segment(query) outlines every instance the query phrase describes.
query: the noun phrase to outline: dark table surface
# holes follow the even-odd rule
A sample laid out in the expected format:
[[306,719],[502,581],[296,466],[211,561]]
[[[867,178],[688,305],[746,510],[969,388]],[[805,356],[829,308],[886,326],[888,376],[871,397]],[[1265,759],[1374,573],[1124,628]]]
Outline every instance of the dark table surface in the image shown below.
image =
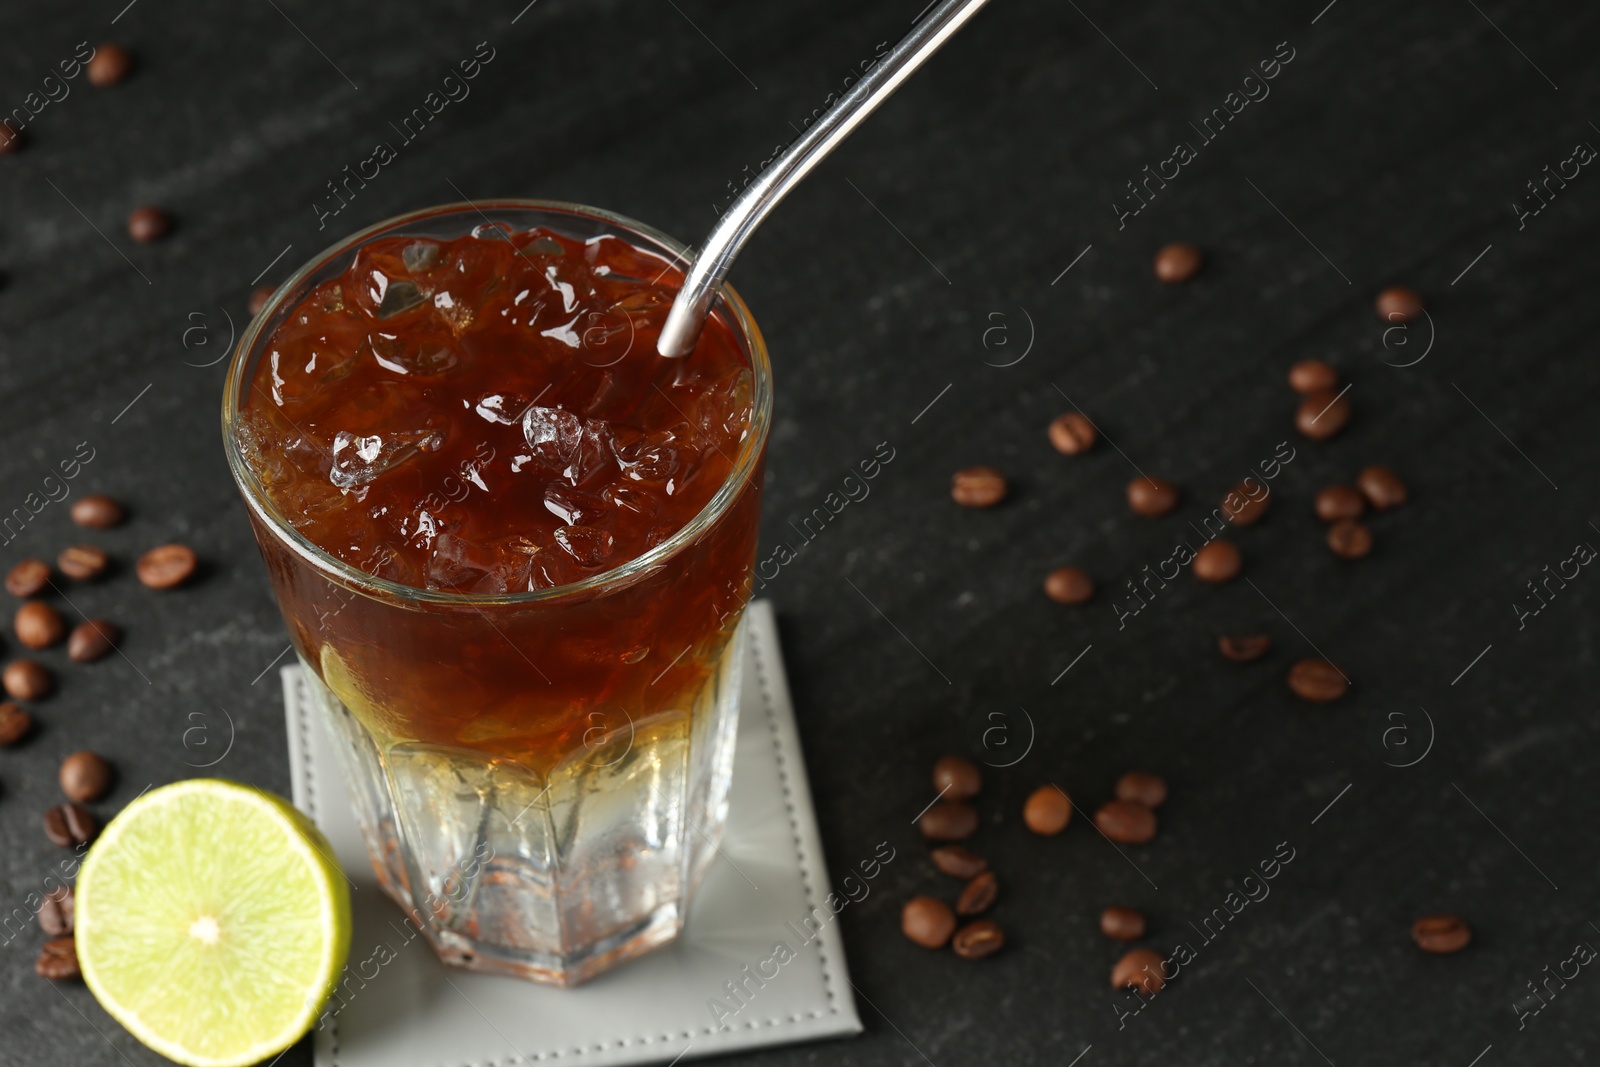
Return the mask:
[[[1594,282],[1600,179],[1567,159],[1600,140],[1595,6],[1471,0],[1115,4],[997,0],[772,216],[732,276],[765,328],[778,374],[762,548],[801,547],[765,592],[777,604],[818,816],[836,875],[889,839],[901,856],[841,919],[865,1035],[741,1057],[750,1063],[1290,1063],[1499,1064],[1592,1060],[1600,978],[1548,979],[1596,928],[1596,571],[1586,567],[1536,602],[1526,588],[1599,539]],[[532,195],[601,204],[694,241],[725,192],[922,6],[841,2],[236,3],[100,0],[0,12],[0,105],[18,107],[81,42],[122,41],[138,56],[137,74],[112,90],[77,79],[26,126],[27,147],[0,163],[0,512],[42,501],[57,463],[89,450],[69,492],[108,491],[129,501],[132,520],[97,539],[122,563],[110,581],[68,590],[74,608],[122,623],[125,654],[88,669],[44,653],[62,680],[29,744],[0,753],[0,893],[9,912],[64,858],[38,831],[61,755],[86,746],[114,757],[120,782],[101,815],[215,757],[231,717],[233,748],[212,771],[286,791],[289,777],[273,663],[287,641],[218,442],[222,356],[258,274],[273,282],[337,236],[406,209],[467,196]],[[929,765],[952,750],[990,761],[977,840],[1004,882],[1005,952],[977,965],[910,945],[897,930],[905,898],[954,888],[933,870],[909,821],[930,798]],[[56,988],[31,973],[41,935],[31,926],[0,947],[0,1062],[155,1064],[79,984]],[[1287,440],[1266,521],[1238,533],[1244,578],[1218,588],[1181,575],[1126,617],[1127,586]],[[1129,767],[1161,771],[1172,787],[1153,843],[1115,849],[1080,815],[1060,838],[1036,839],[1020,823],[1022,799],[1054,780],[1092,810]],[[1354,564],[1330,556],[1310,498],[1371,462],[1393,465],[1411,486],[1411,502],[1372,521],[1376,551]],[[321,230],[316,204],[481,41],[495,50],[473,85]],[[1144,908],[1163,954],[1187,941],[1194,958],[1144,1010],[1106,982],[1119,950],[1095,925],[1111,902]],[[1329,443],[1297,436],[1285,369],[1314,355],[1345,374],[1355,419]],[[206,571],[192,588],[157,596],[132,579],[137,552],[172,539],[197,546]],[[814,541],[792,528],[885,441],[895,458]],[[1289,665],[1320,654],[1340,663],[1355,683],[1342,703],[1312,707],[1286,691]],[[1007,472],[1010,499],[986,512],[951,504],[950,473],[979,462]],[[1436,911],[1465,915],[1474,943],[1456,956],[1424,956],[1410,941],[1412,919]],[[6,564],[84,538],[51,501],[5,547]],[[1156,521],[1130,515],[1123,488],[1139,471],[1173,478],[1185,492],[1180,510]],[[1268,888],[1208,939],[1196,929],[1264,860],[1293,851]],[[1044,427],[1072,405],[1092,415],[1106,440],[1077,458],[1052,451]],[[1211,142],[1194,128],[1273,55],[1292,57]],[[1182,287],[1153,280],[1151,254],[1178,238],[1206,249],[1204,272]],[[1387,334],[1371,300],[1396,281],[1426,295],[1429,317]],[[1101,587],[1088,607],[1051,604],[1040,580],[1066,562],[1087,567]],[[1134,215],[1127,185],[1182,142],[1196,155]],[[1216,654],[1216,634],[1259,628],[1276,640],[1265,661],[1233,666]],[[123,219],[143,202],[171,209],[175,232],[150,247],[129,241]]]

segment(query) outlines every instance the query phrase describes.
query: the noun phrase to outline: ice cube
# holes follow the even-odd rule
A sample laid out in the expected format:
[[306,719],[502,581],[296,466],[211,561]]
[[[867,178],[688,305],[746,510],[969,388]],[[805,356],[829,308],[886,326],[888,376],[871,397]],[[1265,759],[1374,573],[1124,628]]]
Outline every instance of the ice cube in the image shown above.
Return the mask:
[[584,429],[582,419],[563,408],[529,407],[522,417],[523,431],[528,444],[538,458],[553,467],[559,467],[565,464],[577,450]]
[[483,395],[478,401],[474,409],[479,416],[492,423],[503,425],[514,424],[529,407],[531,402],[525,396],[518,394],[496,394]]
[[619,440],[614,447],[615,456],[626,477],[634,481],[660,481],[671,477],[679,468],[680,460],[676,437],[671,431],[657,431],[642,434],[632,431],[626,441]]
[[436,242],[419,240],[407,245],[402,251],[402,260],[406,269],[414,274],[426,273],[438,265],[442,252],[442,246]]
[[443,374],[457,365],[459,359],[446,336],[408,330],[397,333],[374,332],[367,339],[375,359],[382,367],[395,373],[407,375],[432,376]]
[[568,525],[584,525],[598,521],[608,513],[608,507],[602,498],[583,491],[558,485],[551,485],[545,490],[544,503],[546,510]]
[[608,478],[616,470],[611,445],[611,435],[609,425],[602,420],[587,420],[584,424],[582,435],[566,466],[562,471],[562,476],[572,485],[590,485]]
[[[414,282],[406,280],[388,282],[378,299],[376,313],[380,319],[387,319],[422,303],[428,298],[429,294]],[[375,273],[376,278],[384,277]]]
[[439,431],[423,429],[362,436],[346,431],[336,433],[332,451],[333,462],[329,474],[330,481],[340,489],[349,490],[369,484],[381,475],[420,451],[433,451],[442,443],[443,435]]
[[609,532],[600,528],[565,524],[554,531],[555,543],[564,550],[580,565],[587,568],[600,567],[611,555],[615,546],[615,537]]
[[501,569],[499,556],[490,546],[475,543],[455,534],[442,533],[435,539],[428,565],[428,588],[487,594],[499,594],[507,591],[506,577]]

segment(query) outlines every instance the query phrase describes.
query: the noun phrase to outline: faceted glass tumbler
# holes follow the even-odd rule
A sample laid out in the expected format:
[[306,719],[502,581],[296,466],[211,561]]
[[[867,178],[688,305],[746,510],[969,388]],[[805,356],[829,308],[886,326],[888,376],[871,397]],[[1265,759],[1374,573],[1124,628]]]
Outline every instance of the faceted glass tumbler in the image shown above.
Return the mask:
[[238,433],[240,409],[271,333],[309,290],[345,270],[367,240],[398,235],[456,237],[491,219],[521,230],[541,226],[575,238],[621,237],[682,271],[684,247],[652,229],[597,209],[554,202],[511,200],[431,208],[379,224],[332,247],[288,279],[240,338],[224,398],[224,444],[282,612],[325,725],[340,752],[355,812],[380,884],[449,964],[571,986],[677,936],[695,888],[714,855],[726,820],[742,656],[742,626],[757,544],[761,478],[772,405],[770,368],[762,336],[737,294],[725,287],[714,311],[729,323],[752,366],[751,423],[729,476],[699,515],[643,556],[581,582],[530,593],[469,596],[404,586],[363,572],[311,544],[264,491],[256,472],[270,458]]

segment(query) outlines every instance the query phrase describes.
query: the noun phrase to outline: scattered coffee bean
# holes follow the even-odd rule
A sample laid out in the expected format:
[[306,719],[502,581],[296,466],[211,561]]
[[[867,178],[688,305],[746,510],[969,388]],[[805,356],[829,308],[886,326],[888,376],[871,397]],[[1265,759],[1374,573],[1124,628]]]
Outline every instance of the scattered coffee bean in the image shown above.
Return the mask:
[[1143,517],[1158,517],[1169,513],[1175,509],[1178,503],[1179,495],[1177,487],[1167,479],[1139,476],[1132,480],[1127,487],[1127,500],[1132,511]]
[[114,624],[102,619],[82,622],[72,630],[68,639],[68,655],[73,662],[86,663],[97,661],[114,650],[116,642],[120,636],[120,632]]
[[1072,804],[1066,794],[1055,785],[1046,785],[1035,790],[1026,800],[1023,813],[1025,825],[1034,833],[1043,836],[1053,836],[1063,831],[1070,821],[1072,810]]
[[136,566],[136,572],[141,583],[152,589],[165,590],[179,586],[191,578],[197,568],[197,559],[193,550],[183,544],[168,544],[151,549],[140,557]]
[[1363,523],[1353,520],[1343,520],[1330,525],[1326,538],[1329,549],[1340,558],[1350,560],[1362,558],[1369,554],[1373,545],[1372,535]]
[[1415,942],[1424,951],[1439,954],[1453,953],[1465,947],[1471,941],[1471,932],[1464,920],[1454,915],[1434,915],[1420,918],[1413,924],[1412,935]]
[[75,904],[73,888],[67,886],[59,886],[44,897],[38,912],[38,922],[41,929],[46,935],[53,937],[69,936],[73,933],[75,922]]
[[1146,805],[1133,801],[1119,799],[1106,802],[1094,815],[1095,824],[1105,836],[1114,842],[1128,844],[1143,844],[1153,839],[1157,829],[1157,819],[1155,813]]
[[902,932],[911,941],[926,948],[939,949],[949,942],[956,926],[956,918],[950,907],[942,901],[928,896],[918,896],[907,902],[902,911]]
[[1148,948],[1138,948],[1130,951],[1115,964],[1111,974],[1111,984],[1114,989],[1134,988],[1148,996],[1158,992],[1166,985],[1163,973],[1164,962],[1160,953]]
[[92,814],[76,803],[56,805],[46,811],[44,819],[45,832],[50,841],[60,847],[70,848],[91,842],[98,833],[98,825]]
[[1181,242],[1175,242],[1162,247],[1157,253],[1154,259],[1154,269],[1156,277],[1164,283],[1173,284],[1185,282],[1193,278],[1202,267],[1202,253],[1195,245]]
[[957,915],[967,917],[979,915],[991,908],[998,897],[999,889],[997,877],[993,871],[985,871],[972,878],[964,888],[958,899],[955,909]]
[[1045,592],[1050,599],[1058,603],[1073,605],[1081,605],[1093,599],[1095,592],[1095,583],[1088,573],[1077,567],[1068,566],[1055,569],[1047,575],[1044,585]]
[[992,506],[1004,499],[1007,491],[1007,484],[1003,475],[992,467],[976,466],[957,471],[952,478],[951,494],[956,503],[964,507],[983,508]]
[[1100,928],[1107,937],[1122,941],[1133,941],[1144,937],[1147,930],[1147,922],[1143,914],[1131,908],[1112,906],[1105,909],[1100,916]]
[[986,859],[971,850],[959,845],[937,847],[932,850],[930,856],[936,868],[945,874],[964,879],[970,879],[988,868]]
[[1339,374],[1334,368],[1322,360],[1314,359],[1307,359],[1295,363],[1290,369],[1288,378],[1291,389],[1302,394],[1309,394],[1327,391],[1336,391],[1339,383]]
[[39,976],[56,981],[78,979],[81,974],[76,954],[74,937],[61,937],[47,941],[42,948],[35,962],[35,971]]
[[88,80],[94,87],[108,87],[123,81],[131,71],[133,64],[132,54],[125,48],[115,43],[104,43],[96,48],[86,67]]
[[1250,634],[1246,635],[1224,635],[1218,638],[1219,649],[1225,658],[1235,663],[1246,663],[1259,659],[1269,651],[1272,645],[1271,637],[1266,634]]
[[58,555],[57,564],[63,574],[77,581],[89,581],[99,578],[106,572],[109,562],[107,554],[99,547],[88,545],[74,545],[65,549]]
[[113,775],[111,767],[104,758],[93,752],[82,750],[69,755],[61,764],[58,777],[63,794],[76,803],[88,803],[101,799],[111,788]]
[[1288,677],[1288,685],[1294,694],[1304,700],[1315,703],[1330,703],[1344,696],[1350,684],[1336,666],[1326,661],[1317,659],[1304,659],[1293,665]]
[[99,494],[91,494],[74,502],[70,510],[72,520],[80,526],[92,528],[111,528],[119,525],[125,520],[125,510],[121,504],[109,497]]
[[1255,483],[1255,495],[1251,494],[1250,486],[1246,483],[1239,483],[1223,498],[1221,509],[1228,520],[1239,526],[1251,526],[1264,517],[1270,506],[1270,494],[1261,483]]
[[920,831],[926,839],[937,841],[960,841],[969,838],[978,828],[979,818],[975,809],[964,801],[954,800],[939,800],[932,805],[921,816],[918,823]]
[[13,627],[19,642],[29,649],[40,650],[57,644],[65,637],[66,625],[59,613],[48,604],[41,601],[27,601],[14,614]]
[[952,755],[941,758],[935,763],[932,776],[935,789],[940,790],[945,798],[955,800],[970,799],[979,793],[982,781],[981,772],[974,762],[964,757]]
[[1192,569],[1196,578],[1211,584],[1224,584],[1236,578],[1242,567],[1242,556],[1239,549],[1229,541],[1215,540],[1201,548],[1192,561]]
[[958,930],[952,941],[952,947],[956,955],[964,959],[980,959],[993,955],[1004,946],[1004,936],[1001,927],[991,920],[978,920]]
[[1315,516],[1327,523],[1357,519],[1366,511],[1366,500],[1359,491],[1348,485],[1336,484],[1323,488],[1316,496],[1314,506]]
[[1375,465],[1364,468],[1357,476],[1357,487],[1368,502],[1378,511],[1388,511],[1406,502],[1408,493],[1405,484],[1391,468]]
[[1149,772],[1137,771],[1130,771],[1120,777],[1114,786],[1114,795],[1120,800],[1136,802],[1152,809],[1159,808],[1168,797],[1168,786],[1161,776]]
[[134,210],[130,215],[127,222],[128,231],[131,237],[140,243],[152,243],[162,238],[170,231],[171,221],[168,215],[155,206],[145,205]]
[[270,285],[261,285],[253,289],[248,300],[248,312],[253,317],[258,315],[270,300],[276,289]]
[[21,148],[24,142],[22,130],[10,119],[0,121],[0,154],[8,154]]
[[1305,436],[1318,441],[1330,439],[1336,435],[1349,423],[1353,410],[1347,394],[1338,394],[1331,391],[1322,391],[1305,397],[1297,411],[1295,419],[1296,428]]
[[28,712],[20,706],[10,701],[0,703],[0,748],[9,747],[21,741],[31,731],[32,719]]
[[1049,440],[1054,448],[1062,454],[1075,455],[1086,451],[1094,445],[1098,436],[1097,430],[1087,417],[1076,411],[1062,414],[1052,421],[1048,429]]
[[51,570],[48,564],[41,560],[30,558],[21,561],[12,567],[5,578],[5,585],[7,592],[16,597],[27,598],[39,595],[49,585]]
[[1392,286],[1379,293],[1375,302],[1376,311],[1381,320],[1388,324],[1408,322],[1422,313],[1423,305],[1421,296],[1414,290],[1401,286]]
[[0,676],[0,684],[8,695],[17,700],[34,701],[49,695],[53,691],[54,680],[47,668],[33,660],[18,660],[7,664]]

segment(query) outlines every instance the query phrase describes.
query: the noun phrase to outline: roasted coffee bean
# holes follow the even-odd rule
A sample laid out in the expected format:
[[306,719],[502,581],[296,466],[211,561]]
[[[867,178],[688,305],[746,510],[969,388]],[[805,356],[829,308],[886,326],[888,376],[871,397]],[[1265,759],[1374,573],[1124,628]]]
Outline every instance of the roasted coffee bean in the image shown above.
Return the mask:
[[937,949],[948,943],[956,928],[956,918],[949,905],[938,899],[926,896],[918,896],[907,902],[902,911],[902,932],[911,941],[926,948]]
[[58,777],[63,794],[76,803],[88,803],[101,799],[111,788],[113,775],[111,767],[104,758],[91,751],[81,750],[68,756],[61,764]]
[[76,803],[69,803],[55,806],[47,810],[44,817],[45,832],[50,841],[60,847],[72,848],[93,841],[98,832],[98,824],[91,813]]
[[1422,313],[1423,305],[1421,296],[1412,289],[1401,286],[1392,286],[1379,293],[1375,301],[1375,305],[1378,316],[1387,324],[1408,322]]
[[937,847],[931,851],[930,856],[936,868],[945,874],[964,879],[970,879],[987,869],[987,860],[971,850],[959,845]]
[[1359,491],[1348,485],[1337,484],[1323,488],[1317,495],[1314,502],[1314,510],[1317,517],[1325,522],[1331,523],[1340,521],[1358,519],[1366,510],[1366,500]]
[[55,680],[47,668],[33,660],[18,660],[7,664],[0,676],[0,683],[8,695],[18,700],[31,701],[41,699],[52,692]]
[[171,221],[168,215],[154,206],[146,205],[138,208],[129,215],[127,226],[130,236],[139,243],[152,243],[162,238],[170,231]]
[[78,581],[89,581],[101,577],[107,569],[109,561],[106,553],[98,547],[89,545],[75,545],[67,548],[58,555],[57,564],[62,573],[68,577]]
[[1412,937],[1420,948],[1430,953],[1443,954],[1456,952],[1465,947],[1471,941],[1471,930],[1459,916],[1445,914],[1421,917],[1412,926]]
[[1330,703],[1343,697],[1351,684],[1334,664],[1318,659],[1304,659],[1293,665],[1288,677],[1288,686],[1294,694],[1304,700],[1315,703]]
[[1173,483],[1165,479],[1140,476],[1132,480],[1127,486],[1127,500],[1132,511],[1143,517],[1158,517],[1169,513],[1177,507],[1179,496],[1178,489]]
[[1224,635],[1218,638],[1219,649],[1224,657],[1233,662],[1240,663],[1252,662],[1262,657],[1271,649],[1272,641],[1268,634],[1249,634],[1247,635]]
[[121,504],[109,497],[99,494],[92,494],[75,501],[70,510],[71,518],[80,526],[92,528],[111,528],[119,525],[125,520],[125,510]]
[[42,948],[35,962],[36,973],[42,977],[58,981],[80,978],[81,974],[76,954],[74,937],[62,937],[47,941]]
[[22,130],[10,119],[0,120],[0,154],[8,154],[21,148],[24,142]]
[[981,914],[993,906],[998,896],[999,890],[997,877],[993,871],[985,871],[972,878],[964,888],[958,899],[955,910],[959,916],[968,917]]
[[193,550],[183,544],[168,544],[151,549],[139,558],[135,570],[141,583],[152,589],[165,590],[179,586],[191,578],[197,566],[197,559]]
[[1144,804],[1133,801],[1117,799],[1108,802],[1098,809],[1094,816],[1095,824],[1105,836],[1114,842],[1128,844],[1143,844],[1153,839],[1157,830],[1157,819],[1153,810]]
[[1077,567],[1068,566],[1055,569],[1047,575],[1044,585],[1045,592],[1049,598],[1058,603],[1073,605],[1081,605],[1093,599],[1095,592],[1095,583],[1088,573]]
[[1307,359],[1295,363],[1290,369],[1288,378],[1291,389],[1302,394],[1308,394],[1326,391],[1336,391],[1339,383],[1339,374],[1334,368],[1322,360],[1314,359]]
[[115,43],[104,43],[96,48],[86,67],[88,80],[94,87],[106,87],[114,85],[124,80],[131,71],[133,64],[132,54],[125,48]]
[[956,800],[940,800],[931,805],[921,816],[918,823],[920,831],[926,839],[937,841],[960,841],[969,838],[978,828],[979,818],[975,809],[964,801]]
[[1027,798],[1023,812],[1024,823],[1033,833],[1043,836],[1053,836],[1063,831],[1070,821],[1072,810],[1072,804],[1066,794],[1055,785],[1046,785],[1037,789]]
[[0,748],[8,747],[17,743],[27,736],[31,729],[32,719],[26,710],[11,701],[0,703]]
[[1148,948],[1138,948],[1130,951],[1115,964],[1111,974],[1111,985],[1115,989],[1133,988],[1147,995],[1159,992],[1167,983],[1163,974],[1164,962],[1160,953]]
[[955,800],[969,799],[977,795],[981,789],[982,777],[978,766],[971,760],[961,756],[950,755],[939,759],[934,765],[932,777],[935,789],[941,791],[944,798]]
[[1373,465],[1363,469],[1357,476],[1357,488],[1376,511],[1388,511],[1406,502],[1408,493],[1405,484],[1393,470],[1385,466]]
[[1270,494],[1262,484],[1248,481],[1236,486],[1226,495],[1221,503],[1221,509],[1228,520],[1239,526],[1251,526],[1264,517],[1270,506]]
[[1100,928],[1107,937],[1122,941],[1133,941],[1144,937],[1147,929],[1147,922],[1143,914],[1131,908],[1112,906],[1105,909],[1100,916]]
[[270,300],[276,289],[270,285],[261,285],[253,289],[249,297],[247,306],[249,314],[253,317],[259,314]]
[[1343,559],[1352,560],[1364,557],[1370,553],[1373,545],[1372,535],[1363,523],[1353,520],[1342,520],[1331,525],[1327,532],[1326,541],[1333,554]]
[[59,886],[44,897],[37,915],[39,926],[46,935],[53,937],[69,936],[73,933],[75,921],[74,907],[75,903],[73,888],[66,886]]
[[28,601],[21,606],[14,615],[13,625],[17,638],[25,647],[35,650],[47,648],[60,642],[66,634],[66,625],[59,613],[48,604],[41,601]]
[[957,471],[952,477],[951,494],[956,503],[965,507],[980,508],[990,507],[1000,502],[1007,494],[1007,483],[1003,475],[992,467],[976,466]]
[[1192,561],[1192,570],[1196,578],[1211,584],[1225,584],[1238,576],[1242,567],[1242,556],[1239,549],[1229,541],[1215,540],[1201,548]]
[[1086,451],[1094,445],[1098,437],[1098,433],[1092,422],[1084,415],[1076,411],[1062,414],[1052,421],[1048,429],[1049,440],[1054,448],[1062,454],[1075,455]]
[[120,634],[115,625],[102,619],[82,622],[72,630],[68,639],[68,655],[72,661],[80,663],[94,662],[113,651]]
[[51,570],[48,564],[41,560],[30,558],[19,562],[10,569],[5,579],[5,585],[7,592],[16,597],[27,598],[38,595],[49,586]]
[[1202,252],[1194,245],[1181,242],[1175,242],[1162,247],[1154,258],[1154,271],[1157,278],[1164,283],[1173,284],[1185,282],[1193,278],[1202,267]]
[[979,920],[957,930],[952,940],[952,947],[956,955],[964,959],[980,959],[993,955],[1004,946],[1004,936],[1001,927],[991,920]]
[[1350,421],[1353,410],[1347,394],[1339,394],[1332,391],[1323,391],[1306,396],[1297,411],[1295,418],[1296,428],[1305,436],[1314,440],[1327,440],[1338,434]]
[[1121,776],[1117,781],[1114,788],[1114,795],[1120,800],[1137,802],[1151,809],[1159,808],[1168,797],[1168,786],[1161,776],[1149,772],[1137,771],[1130,771]]

